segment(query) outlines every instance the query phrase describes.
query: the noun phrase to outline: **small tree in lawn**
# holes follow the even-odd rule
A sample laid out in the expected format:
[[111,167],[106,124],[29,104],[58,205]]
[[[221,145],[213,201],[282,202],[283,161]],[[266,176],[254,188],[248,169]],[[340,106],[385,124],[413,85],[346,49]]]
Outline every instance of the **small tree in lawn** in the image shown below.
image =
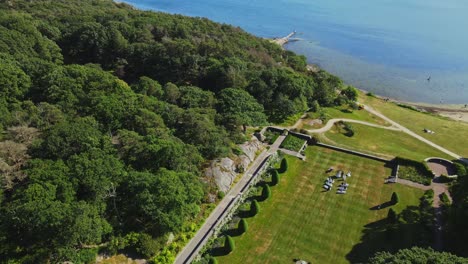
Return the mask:
[[395,192],[393,192],[391,198],[391,203],[393,204],[397,204],[399,201],[399,197],[397,193]]
[[257,200],[253,200],[251,203],[251,210],[252,216],[253,216],[257,215],[260,211],[260,206]]
[[278,172],[276,169],[272,171],[272,185],[277,185],[279,183],[280,177]]
[[280,170],[282,173],[286,172],[288,168],[288,164],[286,158],[283,158],[280,165]]
[[227,235],[225,241],[225,245],[224,245],[226,252],[227,253],[229,254],[230,253],[235,249],[235,245],[234,241],[231,236]]
[[393,208],[390,208],[387,215],[387,219],[389,223],[394,224],[397,222],[397,215]]
[[265,200],[271,197],[271,190],[269,186],[269,185],[266,184],[263,188],[262,191],[262,195]]
[[246,220],[245,219],[241,219],[238,226],[239,233],[242,234],[246,232],[247,232],[248,228],[248,224]]

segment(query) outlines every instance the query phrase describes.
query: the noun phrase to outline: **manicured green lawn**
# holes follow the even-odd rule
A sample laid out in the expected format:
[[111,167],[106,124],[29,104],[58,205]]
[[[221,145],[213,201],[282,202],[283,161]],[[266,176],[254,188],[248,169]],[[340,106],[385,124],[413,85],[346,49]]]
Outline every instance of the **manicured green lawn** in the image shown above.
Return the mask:
[[451,159],[451,157],[428,145],[402,132],[381,129],[353,123],[354,136],[349,137],[339,132],[336,126],[332,129],[325,133],[325,137],[321,137],[322,142],[344,147],[389,158],[397,156],[403,157],[419,161],[421,161],[428,157],[439,157]]
[[[377,226],[381,226],[382,219],[386,217],[388,209],[370,210],[370,208],[388,201],[393,191],[399,193],[400,203],[393,207],[398,213],[409,205],[417,205],[422,191],[401,185],[383,185],[384,178],[390,174],[390,169],[385,167],[383,163],[318,147],[309,147],[306,152],[307,160],[303,161],[288,156],[289,169],[281,178],[279,185],[272,187],[272,197],[268,200],[260,203],[261,211],[257,216],[248,219],[249,231],[241,236],[235,237],[236,249],[227,256],[216,257],[220,263],[293,263],[293,259],[298,258],[314,263],[347,263],[365,258],[378,248],[385,249],[390,246],[377,231],[369,235],[369,230],[377,230]],[[352,177],[347,180],[350,185],[346,195],[336,194],[337,181],[332,191],[324,193],[322,186],[326,175],[325,170],[330,167],[352,171]],[[413,235],[411,228],[398,237],[399,243],[389,243],[405,246],[412,243]]]
[[[465,143],[465,142],[468,137],[468,123],[454,121],[447,118],[437,116],[423,113],[400,107],[393,103],[384,101],[378,98],[370,97],[360,93],[359,100],[363,103],[372,107],[383,114],[418,134],[445,148],[465,157],[468,157],[468,148]],[[435,134],[428,134],[423,132],[424,127],[425,128],[435,131]]]
[[[364,110],[352,110],[349,106],[343,105],[345,106],[329,107],[325,107],[321,108],[321,111],[324,111],[329,119],[338,118],[345,118],[364,121],[371,123],[379,124],[380,125],[389,126],[390,124],[378,117]],[[311,112],[307,115],[311,118],[303,119],[304,128],[309,129],[307,126],[307,121],[313,119],[320,118],[320,112]],[[313,127],[316,128],[318,127]]]

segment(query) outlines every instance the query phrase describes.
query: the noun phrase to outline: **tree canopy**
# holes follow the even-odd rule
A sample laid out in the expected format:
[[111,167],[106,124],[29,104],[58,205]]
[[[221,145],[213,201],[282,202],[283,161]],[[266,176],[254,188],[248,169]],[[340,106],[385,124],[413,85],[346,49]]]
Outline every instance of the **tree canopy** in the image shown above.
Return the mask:
[[316,73],[307,71],[305,57],[294,54],[266,40],[251,35],[239,28],[213,22],[207,19],[138,10],[126,4],[108,0],[29,1],[25,0],[0,1],[0,225],[0,259],[12,262],[36,263],[70,261],[78,263],[84,259],[92,259],[90,248],[138,233],[143,254],[149,257],[169,232],[178,232],[184,224],[196,218],[201,205],[215,189],[202,173],[207,161],[230,155],[232,145],[244,139],[241,127],[264,125],[271,121],[279,122],[316,104],[331,104],[342,85],[339,79],[323,71]]

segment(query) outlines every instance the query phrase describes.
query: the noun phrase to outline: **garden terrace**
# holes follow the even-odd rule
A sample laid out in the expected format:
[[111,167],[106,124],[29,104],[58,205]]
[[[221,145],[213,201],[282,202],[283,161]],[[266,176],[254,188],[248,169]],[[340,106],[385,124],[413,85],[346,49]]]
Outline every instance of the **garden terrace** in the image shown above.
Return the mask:
[[[392,192],[398,192],[400,203],[390,206],[398,213],[417,210],[422,191],[407,186],[383,184],[383,179],[391,173],[391,168],[384,163],[320,147],[310,147],[306,149],[307,162],[286,155],[289,166],[287,171],[281,174],[281,180],[278,185],[271,187],[272,197],[260,203],[261,211],[256,216],[247,218],[250,230],[241,236],[234,237],[236,249],[228,255],[216,257],[220,263],[289,263],[298,258],[314,263],[342,263],[366,261],[368,257],[377,251],[386,250],[391,251],[416,244],[425,233],[419,224],[410,221],[397,225],[396,230],[400,235],[391,234],[388,239],[385,235],[387,208]],[[328,175],[324,172],[331,166],[336,170],[328,174],[333,175],[337,170],[352,171],[352,177],[348,179],[349,189],[346,194],[336,194],[335,189],[331,192],[324,192],[322,188],[323,182]],[[381,210],[375,209],[380,205]]]

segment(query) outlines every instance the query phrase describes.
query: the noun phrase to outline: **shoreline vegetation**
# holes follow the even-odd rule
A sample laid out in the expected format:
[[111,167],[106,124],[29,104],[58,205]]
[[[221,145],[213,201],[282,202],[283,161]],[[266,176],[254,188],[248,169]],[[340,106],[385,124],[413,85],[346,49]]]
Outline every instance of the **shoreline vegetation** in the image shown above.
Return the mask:
[[[388,99],[389,102],[392,102],[398,105],[406,105],[414,108],[418,111],[434,114],[451,119],[451,120],[460,121],[468,123],[468,106],[465,104],[435,104],[420,102],[411,102],[397,99],[385,96],[375,94],[372,92],[356,87],[359,91],[365,94],[371,94],[375,97],[384,100]],[[294,41],[298,41],[298,39],[289,40],[291,34],[285,37],[280,37],[269,39],[272,43],[275,43],[283,48],[283,49],[288,50],[283,46],[288,43]],[[314,64],[307,64],[307,70],[315,73],[322,70],[318,65]],[[344,83],[345,85],[349,84]]]

